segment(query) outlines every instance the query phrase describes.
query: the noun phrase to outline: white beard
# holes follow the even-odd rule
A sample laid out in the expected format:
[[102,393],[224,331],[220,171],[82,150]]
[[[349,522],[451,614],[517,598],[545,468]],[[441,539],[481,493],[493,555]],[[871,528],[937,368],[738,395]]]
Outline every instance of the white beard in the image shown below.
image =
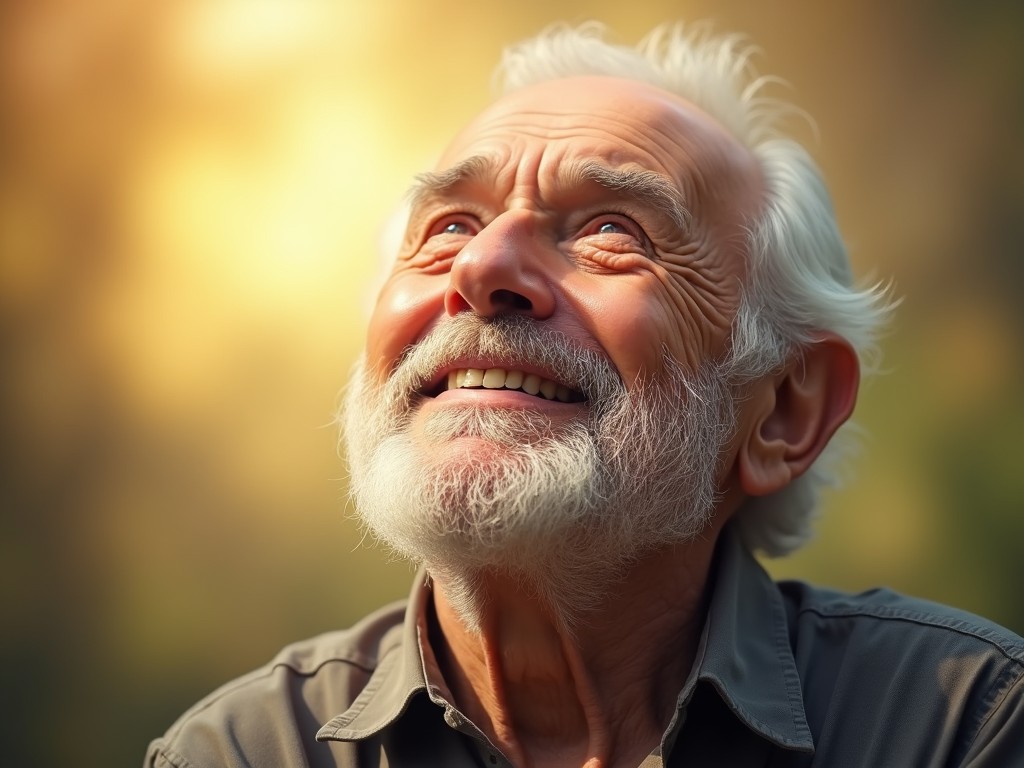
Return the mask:
[[[689,380],[677,364],[666,358],[664,371],[655,382],[638,382],[627,392],[607,359],[525,317],[508,315],[489,321],[463,313],[443,322],[405,357],[385,385],[374,385],[360,360],[346,396],[344,428],[356,508],[371,532],[403,556],[425,564],[429,572],[445,584],[446,595],[469,628],[478,628],[480,574],[492,571],[514,576],[539,599],[570,629],[628,564],[646,552],[696,537],[707,525],[716,503],[718,456],[734,427],[732,398],[722,378],[707,370]],[[539,412],[463,406],[434,413],[413,430],[417,391],[438,368],[474,356],[503,361],[508,368],[529,361],[587,397],[589,416],[557,426]],[[481,438],[452,446],[453,437]]]

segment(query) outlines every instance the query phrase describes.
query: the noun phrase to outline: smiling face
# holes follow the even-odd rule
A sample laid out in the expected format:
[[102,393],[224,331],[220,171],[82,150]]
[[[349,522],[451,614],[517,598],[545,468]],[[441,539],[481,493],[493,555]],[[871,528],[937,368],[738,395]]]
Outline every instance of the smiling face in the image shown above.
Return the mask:
[[[368,360],[371,372],[383,382],[402,353],[448,316],[467,311],[486,317],[512,313],[530,316],[609,358],[627,387],[659,371],[664,350],[690,370],[725,353],[743,278],[744,225],[759,204],[761,186],[753,158],[712,119],[688,103],[652,86],[617,78],[581,77],[547,82],[508,95],[482,114],[455,139],[434,173],[424,175],[415,191],[408,230],[394,269],[381,294],[370,326]],[[517,398],[472,390],[457,395],[515,408]],[[457,393],[447,391],[426,406],[438,407]],[[533,399],[519,407],[559,410]],[[493,361],[482,360],[460,366],[485,370]],[[544,379],[546,372],[525,370]]]
[[719,487],[722,450],[735,425],[727,384],[709,373],[726,354],[743,278],[744,224],[757,208],[761,188],[752,157],[706,114],[658,89],[621,79],[588,77],[553,81],[514,92],[486,111],[458,136],[434,172],[420,177],[403,246],[373,314],[367,350],[346,404],[346,436],[357,506],[372,530],[404,553],[448,574],[489,566],[549,570],[553,564],[576,575],[563,583],[583,585],[578,574],[607,571],[641,551],[694,536],[711,518]]

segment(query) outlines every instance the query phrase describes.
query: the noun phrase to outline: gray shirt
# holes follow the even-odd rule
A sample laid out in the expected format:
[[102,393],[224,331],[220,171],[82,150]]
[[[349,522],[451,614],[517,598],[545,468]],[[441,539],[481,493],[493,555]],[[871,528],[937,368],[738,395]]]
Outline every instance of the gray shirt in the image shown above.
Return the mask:
[[[850,595],[792,582],[775,583],[727,529],[720,543],[708,611],[695,663],[678,698],[678,709],[658,748],[642,766],[825,766],[829,768],[899,766],[1024,766],[1024,640],[1005,629],[967,613],[882,590]],[[427,645],[426,620],[430,604],[430,590],[421,574],[409,602],[381,609],[349,630],[327,634],[286,648],[265,667],[222,687],[184,714],[148,751],[144,766],[156,768],[383,766],[508,766],[508,761],[453,704]]]

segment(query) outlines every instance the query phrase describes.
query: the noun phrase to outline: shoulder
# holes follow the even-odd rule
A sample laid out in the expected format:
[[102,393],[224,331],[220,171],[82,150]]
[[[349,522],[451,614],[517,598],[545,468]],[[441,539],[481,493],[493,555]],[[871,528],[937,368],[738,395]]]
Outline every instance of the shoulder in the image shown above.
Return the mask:
[[951,607],[901,594],[888,589],[880,588],[854,594],[816,587],[797,581],[783,581],[778,585],[784,597],[791,625],[796,627],[798,641],[801,631],[814,631],[827,627],[830,632],[838,631],[845,635],[883,633],[890,639],[895,636],[939,646],[950,645],[965,649],[984,650],[1002,657],[1012,665],[1024,665],[1024,639],[1010,630],[979,616]]
[[818,745],[876,755],[881,760],[894,744],[916,744],[919,751],[907,764],[925,764],[938,759],[949,765],[969,764],[996,749],[1010,749],[1015,759],[1024,759],[1024,640],[1014,632],[968,612],[882,589],[852,595],[795,582],[779,583],[785,601],[791,644],[805,698],[805,709]]
[[384,607],[370,614],[348,629],[330,632],[287,646],[258,672],[281,670],[287,674],[302,678],[313,678],[336,671],[372,673],[384,658],[397,649],[401,642],[401,630],[406,610],[406,601],[399,601]]
[[303,754],[310,749],[327,749],[316,743],[314,737],[321,724],[351,705],[382,661],[401,647],[405,602],[380,609],[347,630],[331,632],[285,647],[267,664],[218,688],[184,713],[161,738],[151,742],[145,766],[173,766],[177,768],[197,768],[208,765],[305,765]]

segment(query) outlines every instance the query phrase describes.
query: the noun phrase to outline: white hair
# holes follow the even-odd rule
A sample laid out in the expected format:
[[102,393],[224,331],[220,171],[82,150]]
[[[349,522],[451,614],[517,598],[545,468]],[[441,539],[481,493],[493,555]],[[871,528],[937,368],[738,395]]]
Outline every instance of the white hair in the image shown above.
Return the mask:
[[[788,103],[764,95],[765,88],[778,80],[757,75],[749,61],[758,50],[738,35],[714,36],[707,26],[687,27],[680,25],[659,27],[635,48],[607,43],[602,25],[590,22],[579,27],[558,26],[506,50],[495,77],[499,90],[507,92],[544,81],[582,75],[602,75],[640,80],[682,97],[708,113],[755,155],[766,186],[761,210],[747,225],[748,276],[740,308],[734,321],[727,370],[735,387],[778,369],[823,332],[833,332],[849,342],[857,354],[863,376],[876,372],[879,361],[877,337],[894,306],[884,286],[856,287],[823,177],[804,147],[780,133],[782,119],[800,111]],[[738,512],[735,524],[747,546],[775,557],[791,552],[809,539],[821,489],[838,481],[839,458],[849,439],[847,425],[805,474],[774,495],[750,498]]]

